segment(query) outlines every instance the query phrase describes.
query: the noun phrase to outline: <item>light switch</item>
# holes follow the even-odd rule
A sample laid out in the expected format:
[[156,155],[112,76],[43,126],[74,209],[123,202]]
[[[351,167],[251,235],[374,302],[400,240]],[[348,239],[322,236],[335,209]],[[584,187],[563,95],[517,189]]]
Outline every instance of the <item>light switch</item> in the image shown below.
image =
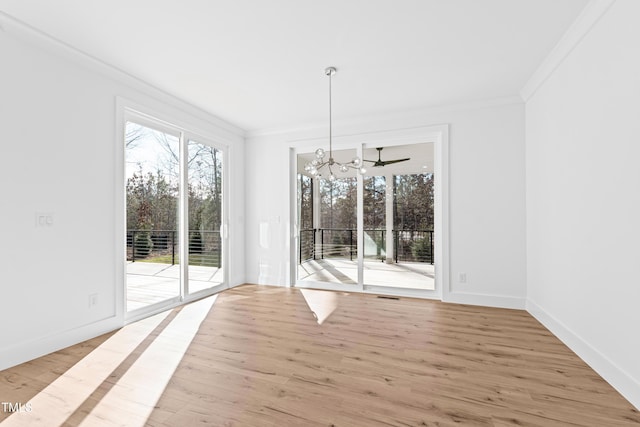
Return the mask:
[[37,212],[36,211],[35,218],[35,226],[38,228],[52,227],[54,224],[54,217],[53,213]]

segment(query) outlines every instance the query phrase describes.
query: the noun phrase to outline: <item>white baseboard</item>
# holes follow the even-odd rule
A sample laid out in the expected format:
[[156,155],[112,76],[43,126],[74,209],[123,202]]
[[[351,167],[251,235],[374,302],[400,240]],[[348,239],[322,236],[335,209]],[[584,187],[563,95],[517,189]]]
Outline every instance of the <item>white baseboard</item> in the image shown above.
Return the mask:
[[[14,345],[7,348],[3,348],[0,354],[0,371],[57,351],[112,331],[122,327],[126,324],[148,317],[150,313],[145,313],[137,318],[119,319],[115,316],[101,320],[76,328]],[[157,312],[161,312],[174,307],[162,307]],[[238,283],[228,287],[231,288],[243,285],[245,283]]]
[[117,319],[115,316],[92,323],[81,327],[22,343],[3,349],[0,355],[0,370],[4,370],[70,346],[112,331],[123,326],[122,319]]
[[526,307],[527,311],[565,344],[602,377],[636,408],[640,410],[640,381],[635,379],[620,368],[599,351],[567,327],[560,321],[548,313],[541,307],[531,300],[527,298]]
[[526,302],[525,298],[504,296],[477,294],[458,292],[448,292],[443,297],[443,301],[450,303],[466,304],[500,308],[515,309],[524,310],[526,306]]

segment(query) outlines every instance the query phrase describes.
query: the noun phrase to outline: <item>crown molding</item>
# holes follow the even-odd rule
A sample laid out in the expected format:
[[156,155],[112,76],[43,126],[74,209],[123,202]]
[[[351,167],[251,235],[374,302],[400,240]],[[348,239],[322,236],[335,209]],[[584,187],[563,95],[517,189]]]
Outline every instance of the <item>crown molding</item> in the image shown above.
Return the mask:
[[[338,121],[340,128],[351,128],[355,127],[368,126],[372,123],[378,123],[398,120],[409,117],[414,117],[419,118],[437,114],[495,107],[517,104],[523,104],[521,97],[517,95],[468,102],[407,110],[352,117],[336,120],[334,117],[334,123]],[[245,133],[247,139],[259,137],[265,137],[289,134],[312,134],[326,129],[329,122],[315,122],[296,126],[250,130]]]
[[520,95],[526,103],[553,73],[573,50],[591,30],[599,20],[615,2],[615,0],[591,0],[584,8],[578,17],[565,33],[560,40],[538,67],[520,91]]
[[8,36],[41,49],[56,56],[72,62],[84,68],[102,75],[160,101],[174,106],[199,119],[207,122],[218,129],[234,136],[244,138],[245,134],[244,130],[176,96],[114,66],[103,61],[27,24],[0,10],[0,35]]

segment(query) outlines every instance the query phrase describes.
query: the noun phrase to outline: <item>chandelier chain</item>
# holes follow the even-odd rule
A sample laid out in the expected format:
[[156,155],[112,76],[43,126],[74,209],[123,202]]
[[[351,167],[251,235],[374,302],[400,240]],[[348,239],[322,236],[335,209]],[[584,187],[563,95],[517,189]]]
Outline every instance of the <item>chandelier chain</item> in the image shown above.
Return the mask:
[[330,144],[329,158],[332,159],[332,76],[333,72],[330,71],[329,74],[329,146]]

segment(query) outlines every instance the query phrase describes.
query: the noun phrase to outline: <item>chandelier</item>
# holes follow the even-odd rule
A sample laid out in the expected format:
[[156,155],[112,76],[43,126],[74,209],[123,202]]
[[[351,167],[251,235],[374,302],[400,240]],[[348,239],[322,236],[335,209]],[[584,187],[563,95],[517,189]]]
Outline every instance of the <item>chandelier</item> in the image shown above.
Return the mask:
[[329,181],[333,181],[337,178],[334,173],[334,169],[346,174],[351,168],[357,170],[362,174],[366,173],[366,170],[363,166],[360,157],[354,157],[350,162],[344,163],[338,162],[333,158],[332,147],[332,107],[331,96],[332,92],[331,87],[332,76],[336,73],[336,67],[326,67],[325,73],[329,78],[329,149],[328,158],[325,158],[327,154],[323,148],[318,148],[315,152],[315,158],[310,162],[305,165],[304,170],[313,177],[320,178],[323,173],[328,174]]

